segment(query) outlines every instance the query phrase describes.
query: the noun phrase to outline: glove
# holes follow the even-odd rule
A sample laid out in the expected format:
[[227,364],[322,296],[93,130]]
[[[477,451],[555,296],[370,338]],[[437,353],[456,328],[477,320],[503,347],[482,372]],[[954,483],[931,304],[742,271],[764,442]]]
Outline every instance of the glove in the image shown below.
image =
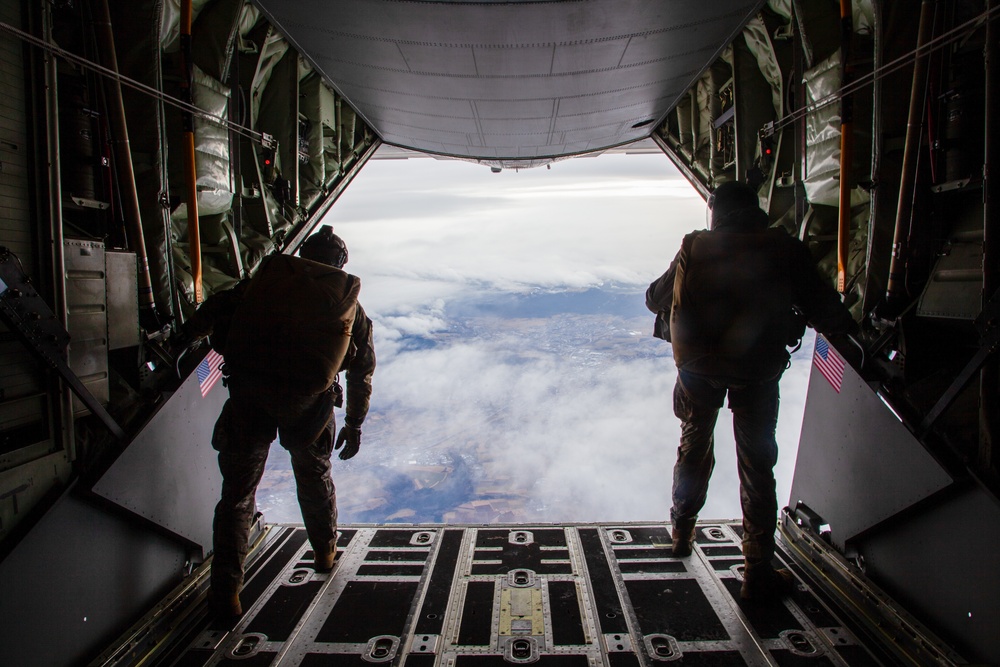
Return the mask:
[[200,346],[202,339],[193,336],[182,327],[178,331],[171,336],[169,340],[170,348],[172,354],[175,358],[180,356],[185,352],[189,350],[196,349]]
[[339,449],[344,446],[343,450],[339,455],[339,459],[346,460],[352,458],[358,453],[361,443],[361,436],[362,432],[360,427],[349,426],[345,425],[341,429],[338,435],[334,449]]

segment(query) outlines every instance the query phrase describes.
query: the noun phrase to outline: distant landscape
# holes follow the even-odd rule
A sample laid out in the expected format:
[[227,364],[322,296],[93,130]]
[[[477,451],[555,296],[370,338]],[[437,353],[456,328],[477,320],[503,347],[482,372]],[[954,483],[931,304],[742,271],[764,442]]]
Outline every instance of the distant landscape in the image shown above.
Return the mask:
[[[653,317],[644,307],[645,286],[665,270],[687,232],[705,225],[704,201],[662,155],[610,155],[557,162],[551,169],[492,170],[455,160],[372,160],[325,218],[351,249],[347,270],[362,278],[361,302],[374,322],[377,359],[371,413],[364,425],[362,451],[350,461],[332,460],[342,523],[665,521],[669,513],[672,472],[680,429],[671,407],[675,372],[669,344],[651,337]],[[783,378],[777,473],[779,503],[787,503],[812,353],[810,337]],[[703,519],[731,519],[741,516],[730,413],[723,410],[716,433],[716,466]],[[300,522],[288,455],[276,444],[257,501],[270,522]]]
[[[375,377],[372,409],[365,425],[361,453],[352,461],[333,460],[342,523],[425,522],[477,523],[586,520],[575,512],[575,500],[563,494],[546,470],[547,446],[554,451],[572,450],[572,439],[588,429],[551,430],[552,420],[539,421],[546,433],[527,433],[523,413],[529,407],[535,411],[571,407],[580,394],[603,393],[603,402],[610,412],[619,398],[614,382],[603,387],[608,377],[641,365],[639,377],[655,373],[672,374],[669,345],[650,336],[652,318],[643,305],[642,294],[613,286],[600,290],[553,293],[504,294],[484,302],[458,302],[444,309],[448,327],[431,334],[404,338],[390,364],[405,364],[438,351],[487,348],[494,362],[493,373],[468,375],[420,405],[392,399],[391,368],[379,367]],[[288,453],[275,444],[257,499],[269,522],[300,522]],[[526,406],[518,385],[539,372],[564,381],[546,385],[542,403]],[[539,442],[521,466],[510,456],[528,441]],[[629,424],[623,420],[619,438],[629,439]],[[505,370],[513,370],[509,383],[496,380]],[[664,410],[669,407],[669,394],[661,395]],[[671,449],[665,441],[658,449]]]
[[[501,294],[485,301],[452,303],[442,310],[444,324],[440,330],[395,341],[395,351],[376,371],[371,413],[365,424],[361,454],[347,462],[334,458],[333,471],[341,523],[477,523],[665,520],[669,506],[669,488],[679,429],[670,404],[675,373],[669,344],[651,337],[652,317],[644,308],[642,292],[609,285],[606,289],[556,293]],[[288,454],[275,443],[258,495],[258,504],[269,522],[301,522]],[[717,468],[705,518],[738,518],[739,511],[729,411],[723,411],[718,431]],[[808,372],[810,339],[783,385],[799,386]],[[782,422],[801,419],[801,396],[783,397]],[[793,461],[798,427],[793,422],[780,439],[784,459]]]

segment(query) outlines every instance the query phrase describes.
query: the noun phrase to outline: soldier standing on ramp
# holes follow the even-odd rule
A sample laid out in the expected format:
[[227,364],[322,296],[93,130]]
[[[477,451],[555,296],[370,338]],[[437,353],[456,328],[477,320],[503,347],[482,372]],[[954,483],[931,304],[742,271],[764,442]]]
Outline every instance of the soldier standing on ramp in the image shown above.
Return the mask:
[[[213,347],[223,355],[229,396],[215,427],[212,443],[217,452],[223,485],[213,524],[214,551],[209,602],[216,614],[235,617],[242,613],[240,598],[250,525],[255,506],[255,493],[263,473],[269,449],[276,436],[290,453],[302,516],[314,554],[317,571],[332,570],[336,553],[337,519],[335,488],[330,474],[332,450],[342,448],[340,459],[349,459],[358,452],[361,441],[361,426],[368,412],[375,361],[371,322],[357,301],[361,280],[341,270],[348,258],[346,245],[327,225],[304,241],[297,257],[279,254],[266,258],[254,277],[209,298],[183,326],[181,340],[191,340],[210,335]],[[343,405],[343,392],[338,381],[340,371],[346,371],[347,398],[345,422],[334,444],[334,408]]]
[[705,502],[714,462],[714,425],[726,398],[733,415],[743,520],[744,581],[740,595],[745,600],[769,601],[790,590],[791,574],[772,567],[777,507],[773,468],[777,459],[776,428],[779,404],[778,383],[791,358],[785,346],[797,344],[807,323],[823,334],[846,334],[858,327],[833,287],[820,277],[806,245],[781,229],[770,228],[767,214],[759,208],[757,192],[742,182],[721,183],[709,199],[710,229],[688,233],[668,271],[650,285],[646,295],[647,308],[658,315],[654,335],[671,341],[678,372],[673,398],[674,413],[681,422],[681,439],[674,471],[671,514],[673,554],[684,557],[691,554],[697,516]]

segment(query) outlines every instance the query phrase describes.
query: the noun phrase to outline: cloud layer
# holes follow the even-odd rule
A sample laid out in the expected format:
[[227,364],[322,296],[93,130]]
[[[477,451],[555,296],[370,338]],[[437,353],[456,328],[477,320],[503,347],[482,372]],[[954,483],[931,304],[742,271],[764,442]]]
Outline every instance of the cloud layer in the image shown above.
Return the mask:
[[[362,302],[374,322],[378,366],[361,455],[348,462],[334,461],[342,521],[662,521],[668,518],[672,469],[680,430],[670,404],[675,372],[668,344],[651,339],[652,317],[643,306],[644,287],[667,267],[685,233],[704,226],[704,203],[661,156],[607,156],[556,163],[551,170],[493,173],[478,165],[422,159],[370,163],[327,218],[351,249],[348,270],[362,277]],[[783,380],[777,473],[779,504],[787,501],[809,368],[810,341]],[[725,411],[717,429],[717,466],[703,518],[740,517],[731,420]],[[259,501],[270,521],[299,521],[282,453],[275,451]]]

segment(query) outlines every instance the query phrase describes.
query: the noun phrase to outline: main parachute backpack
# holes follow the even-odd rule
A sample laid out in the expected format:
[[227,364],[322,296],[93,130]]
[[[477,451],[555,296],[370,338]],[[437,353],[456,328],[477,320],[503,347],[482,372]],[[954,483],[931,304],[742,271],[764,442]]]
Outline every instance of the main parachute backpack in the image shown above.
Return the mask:
[[333,385],[349,347],[361,280],[338,268],[293,256],[276,255],[267,259],[255,275],[234,315],[226,344],[225,360],[233,375],[247,375],[276,382],[279,387],[303,394],[321,393]]

